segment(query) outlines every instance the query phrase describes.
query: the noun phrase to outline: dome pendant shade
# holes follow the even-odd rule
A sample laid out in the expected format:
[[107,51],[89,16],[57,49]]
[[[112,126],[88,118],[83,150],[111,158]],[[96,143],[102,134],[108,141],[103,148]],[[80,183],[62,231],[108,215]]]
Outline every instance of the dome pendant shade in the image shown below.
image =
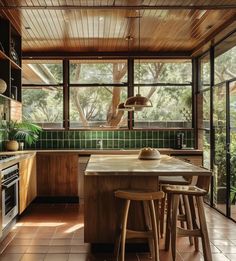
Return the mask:
[[127,99],[124,105],[126,107],[134,107],[136,111],[138,109],[136,108],[152,107],[152,103],[151,100],[146,97],[142,96],[139,94],[135,95],[137,96],[133,96]]
[[123,102],[119,104],[117,108],[118,111],[132,111],[135,109],[132,107],[125,107],[125,106],[124,102]]

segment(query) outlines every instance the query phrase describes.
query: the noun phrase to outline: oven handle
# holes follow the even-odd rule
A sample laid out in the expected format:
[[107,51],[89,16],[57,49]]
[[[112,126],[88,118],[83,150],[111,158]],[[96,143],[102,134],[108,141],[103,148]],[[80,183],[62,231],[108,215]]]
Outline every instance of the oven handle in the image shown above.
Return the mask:
[[2,184],[2,189],[8,189],[9,188],[20,180],[20,177],[16,178],[15,180],[15,177],[13,181],[6,185],[4,184]]

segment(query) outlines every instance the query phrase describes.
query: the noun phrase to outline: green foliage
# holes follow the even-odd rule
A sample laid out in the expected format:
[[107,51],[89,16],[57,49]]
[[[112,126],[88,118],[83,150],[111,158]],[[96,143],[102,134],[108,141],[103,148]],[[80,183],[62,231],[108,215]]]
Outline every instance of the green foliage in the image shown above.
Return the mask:
[[2,121],[1,124],[1,129],[5,130],[6,134],[7,133],[9,141],[10,140],[16,140],[20,141],[24,140],[26,143],[30,145],[36,142],[37,141],[39,137],[39,133],[40,133],[42,129],[38,125],[27,122],[19,122],[13,121],[5,122],[7,121]]

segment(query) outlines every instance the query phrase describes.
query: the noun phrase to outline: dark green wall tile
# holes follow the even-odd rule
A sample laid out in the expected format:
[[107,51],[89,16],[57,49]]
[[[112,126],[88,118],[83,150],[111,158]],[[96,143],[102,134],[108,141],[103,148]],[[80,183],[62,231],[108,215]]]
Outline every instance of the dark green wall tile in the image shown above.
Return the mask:
[[119,131],[119,135],[118,133],[119,139],[124,139],[124,136],[125,132],[123,131]]
[[146,131],[143,131],[142,134],[142,139],[146,139],[147,138],[147,134]]
[[114,131],[114,139],[118,139],[118,131]]

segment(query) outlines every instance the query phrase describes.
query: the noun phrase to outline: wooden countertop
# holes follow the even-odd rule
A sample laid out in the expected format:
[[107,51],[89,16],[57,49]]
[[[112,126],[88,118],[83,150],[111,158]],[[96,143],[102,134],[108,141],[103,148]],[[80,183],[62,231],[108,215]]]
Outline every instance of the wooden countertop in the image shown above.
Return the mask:
[[110,156],[102,155],[91,155],[90,159],[87,166],[85,173],[86,176],[101,176],[124,175],[134,175],[141,176],[145,175],[154,176],[168,176],[172,175],[181,176],[211,176],[211,171],[185,162],[175,158],[166,155],[162,155],[160,160],[138,160],[138,154],[135,155],[108,155]]
[[[55,150],[51,149],[49,150],[34,150],[14,151],[16,152],[10,151],[4,151],[0,152],[0,155],[10,155],[23,154],[35,152],[40,153],[60,152],[65,153],[77,153],[80,155],[102,154],[106,155],[107,154],[117,155],[118,154],[122,154],[126,155],[139,153],[140,149],[127,149],[129,150],[121,149],[57,149]],[[156,148],[160,151],[161,154],[182,155],[202,155],[203,151],[202,150],[192,149],[180,149],[180,150],[169,148],[159,148],[161,149]]]

